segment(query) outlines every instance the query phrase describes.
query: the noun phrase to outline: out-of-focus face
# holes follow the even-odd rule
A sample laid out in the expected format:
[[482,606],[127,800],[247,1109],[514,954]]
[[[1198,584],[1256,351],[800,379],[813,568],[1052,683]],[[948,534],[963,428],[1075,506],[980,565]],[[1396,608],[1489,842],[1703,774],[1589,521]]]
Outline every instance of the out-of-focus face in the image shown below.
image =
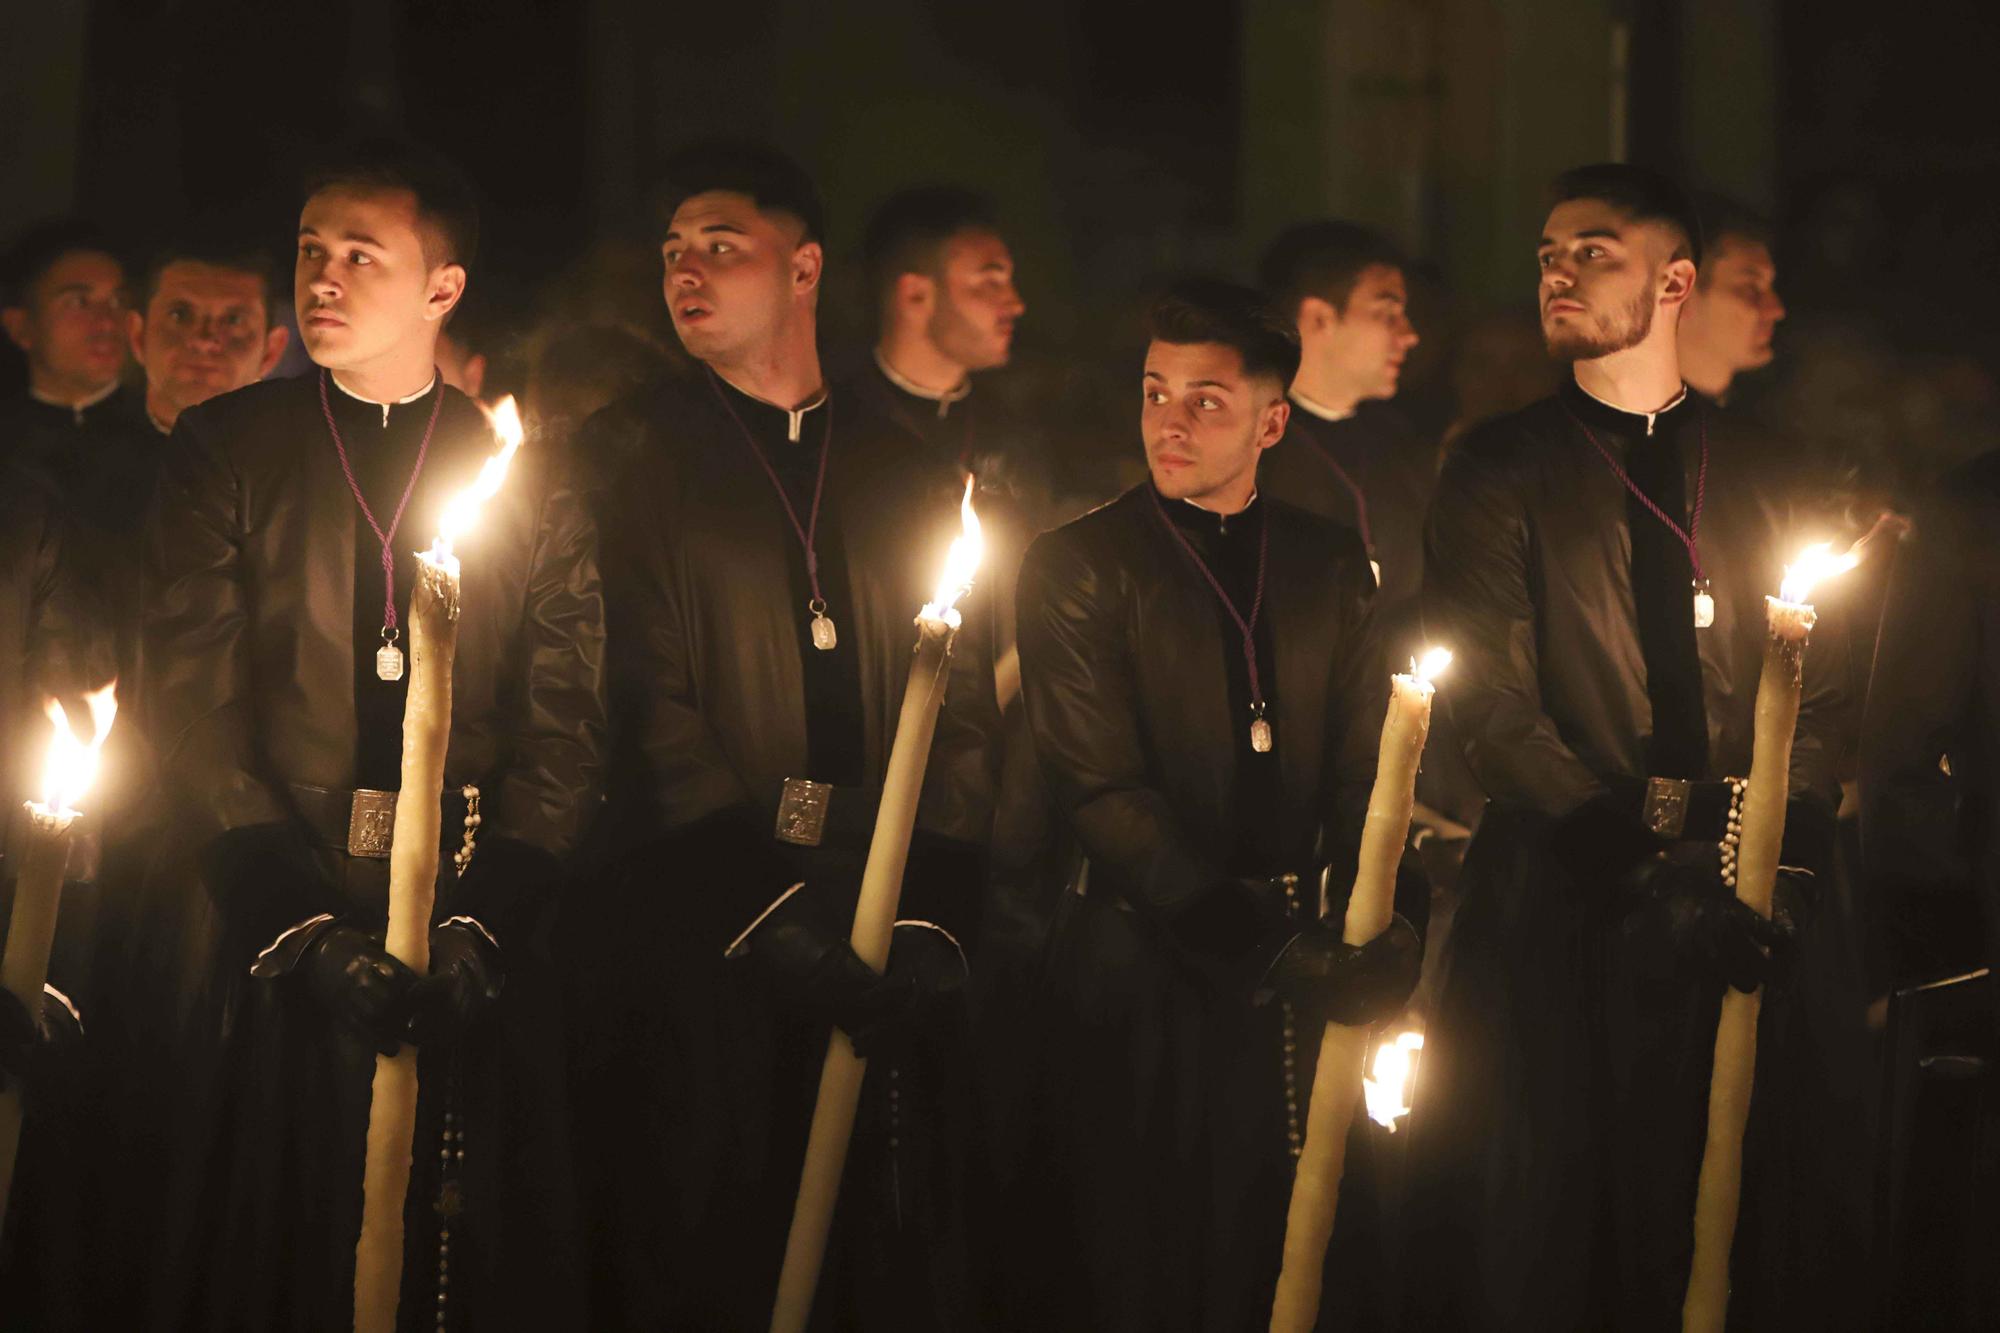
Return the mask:
[[1310,357],[1336,383],[1355,399],[1388,399],[1396,393],[1403,364],[1410,349],[1419,341],[1407,315],[1407,289],[1401,269],[1388,265],[1370,265],[1359,274],[1343,308],[1336,311],[1328,301],[1314,303],[1331,318],[1311,320],[1312,307],[1302,302],[1301,337],[1302,356]]
[[330,188],[311,197],[302,211],[295,269],[295,304],[302,340],[314,363],[336,370],[362,370],[406,360],[430,362],[442,320],[463,293],[465,270],[455,263],[430,264],[426,259],[416,198],[410,191]]
[[803,225],[781,214],[765,213],[746,195],[729,191],[711,191],[689,197],[675,212],[662,246],[665,297],[674,326],[688,352],[704,362],[732,362],[772,345],[810,303],[820,275],[821,249],[817,242],[802,242]]
[[995,233],[977,228],[954,235],[944,246],[939,276],[933,283],[936,295],[926,329],[926,334],[944,356],[974,372],[1003,366],[1009,358],[1015,324],[1026,308],[1015,286],[1012,256],[1004,241]]
[[1685,265],[1685,274],[1675,274],[1691,284],[1694,268],[1688,260],[1672,261],[1673,237],[1663,225],[1635,222],[1609,203],[1585,199],[1558,204],[1548,218],[1538,250],[1540,270],[1539,303],[1544,339],[1551,356],[1564,361],[1592,360],[1638,345],[1650,334],[1670,264]]
[[263,281],[254,272],[183,259],[166,265],[159,273],[156,288],[143,314],[133,316],[132,350],[147,372],[149,407],[169,422],[185,409],[263,378],[275,365],[287,342],[285,328],[270,328]]
[[81,249],[59,257],[32,287],[24,305],[5,311],[5,330],[28,357],[35,387],[46,394],[79,401],[114,384],[123,369],[127,352],[127,298],[123,268],[111,254]]
[[1684,349],[1697,342],[1705,355],[1733,374],[1766,366],[1772,359],[1775,328],[1787,313],[1775,289],[1776,268],[1768,246],[1759,241],[1726,235],[1705,255],[1698,282],[1683,311],[1679,337]]
[[1164,497],[1205,503],[1223,499],[1247,500],[1260,453],[1282,438],[1289,411],[1284,386],[1273,377],[1246,376],[1241,356],[1233,347],[1214,343],[1176,344],[1155,341],[1148,347],[1143,375],[1142,434],[1153,483]]

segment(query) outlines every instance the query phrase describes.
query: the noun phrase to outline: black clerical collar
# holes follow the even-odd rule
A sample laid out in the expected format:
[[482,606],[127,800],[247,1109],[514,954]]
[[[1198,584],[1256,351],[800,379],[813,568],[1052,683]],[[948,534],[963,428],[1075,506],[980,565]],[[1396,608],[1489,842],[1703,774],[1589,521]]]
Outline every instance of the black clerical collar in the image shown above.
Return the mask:
[[71,413],[75,425],[81,426],[85,423],[87,413],[111,399],[123,385],[115,379],[107,385],[78,402],[68,402],[46,394],[30,385],[28,391],[30,398],[46,407]]
[[1164,511],[1181,530],[1204,535],[1227,536],[1248,527],[1253,519],[1261,517],[1258,493],[1254,491],[1245,507],[1235,513],[1224,515],[1204,507],[1192,499],[1169,499],[1159,494],[1156,485],[1154,489]]
[[351,389],[342,383],[337,373],[329,372],[329,376],[335,388],[349,399],[379,407],[381,412],[381,424],[386,428],[393,407],[411,404],[426,398],[441,382],[441,375],[434,369],[432,378],[421,390],[390,402],[370,398]]
[[1626,434],[1650,436],[1662,425],[1678,420],[1678,411],[1694,400],[1685,384],[1667,404],[1652,412],[1632,412],[1607,402],[1582,387],[1572,373],[1559,388],[1559,396],[1567,408],[1586,425]]
[[803,437],[804,425],[809,414],[825,407],[829,399],[829,392],[824,385],[806,401],[794,408],[781,407],[742,389],[711,366],[709,370],[718,386],[727,393],[740,415],[749,410],[744,421],[758,423],[760,428],[768,422],[775,427],[780,422],[787,441],[798,443]]
[[941,420],[947,417],[951,406],[967,397],[971,391],[970,375],[963,376],[954,386],[941,392],[928,389],[903,376],[884,356],[878,346],[872,354],[879,371],[892,387],[905,395],[935,406],[936,416]]

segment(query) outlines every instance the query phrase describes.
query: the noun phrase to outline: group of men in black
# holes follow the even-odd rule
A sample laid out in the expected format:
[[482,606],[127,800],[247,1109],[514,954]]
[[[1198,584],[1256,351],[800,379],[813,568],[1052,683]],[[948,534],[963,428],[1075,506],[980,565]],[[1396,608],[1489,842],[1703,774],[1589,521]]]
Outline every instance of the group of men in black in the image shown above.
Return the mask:
[[[421,149],[369,143],[311,177],[300,214],[293,304],[310,372],[265,381],[287,338],[255,261],[192,248],[163,255],[130,312],[115,260],[74,234],[17,267],[6,327],[32,365],[30,399],[0,412],[1,756],[29,795],[43,700],[119,678],[122,712],[39,1014],[0,997],[0,1072],[31,1108],[6,1234],[0,1325],[37,1328],[308,1329],[348,1327],[373,1057],[414,1044],[422,1084],[399,1316],[404,1328],[753,1329],[768,1320],[828,1032],[846,1030],[869,1070],[813,1317],[819,1328],[1247,1330],[1267,1321],[1323,1023],[1382,1024],[1404,1013],[1424,971],[1434,885],[1412,840],[1386,933],[1357,947],[1340,936],[1390,683],[1421,642],[1449,646],[1418,834],[1472,822],[1407,1150],[1390,1187],[1381,1128],[1356,1126],[1327,1263],[1321,1328],[1649,1329],[1679,1322],[1717,1010],[1726,987],[1767,990],[1734,1299],[1744,1327],[1845,1327],[1863,1250],[1847,1194],[1856,1103],[1824,1047],[1860,1030],[1865,987],[1816,985],[1802,964],[1826,916],[1841,766],[1862,736],[1870,844],[1892,849],[1897,890],[1931,902],[1972,876],[1992,906],[1984,622],[1998,604],[1976,551],[1992,467],[1963,476],[1895,575],[1867,727],[1847,681],[1875,630],[1830,598],[1807,663],[1777,911],[1741,906],[1720,875],[1730,778],[1748,772],[1767,596],[1796,548],[1838,529],[1719,400],[1733,371],[1769,358],[1770,279],[1705,286],[1709,260],[1769,270],[1762,239],[1709,234],[1670,181],[1621,165],[1561,176],[1538,244],[1541,329],[1566,376],[1556,396],[1467,431],[1444,457],[1385,406],[1412,343],[1401,255],[1364,228],[1315,222],[1279,239],[1255,288],[1188,278],[1160,297],[1135,363],[1146,479],[1073,519],[1030,423],[994,408],[974,375],[1005,364],[1022,305],[1003,231],[984,200],[955,188],[908,191],[883,210],[865,246],[881,327],[871,364],[829,377],[816,334],[825,224],[811,180],[770,149],[711,143],[674,159],[661,198],[664,300],[693,369],[531,439],[467,536],[445,790],[397,793],[407,675],[396,666],[419,547],[495,446],[486,417],[440,375],[439,336],[476,272],[477,216],[462,178]],[[846,943],[915,635],[969,482],[989,547],[955,643],[887,970],[869,968]],[[426,975],[386,952],[386,810],[438,799],[444,852]],[[111,338],[141,349],[146,392],[120,388]],[[1703,374],[1692,388],[1680,351],[1703,303]]]

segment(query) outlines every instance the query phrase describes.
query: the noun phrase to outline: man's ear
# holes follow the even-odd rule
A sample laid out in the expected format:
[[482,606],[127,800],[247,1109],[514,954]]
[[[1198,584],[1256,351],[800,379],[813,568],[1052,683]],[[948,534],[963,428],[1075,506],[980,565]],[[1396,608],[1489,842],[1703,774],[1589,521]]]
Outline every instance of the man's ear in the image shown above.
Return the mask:
[[462,298],[467,285],[467,274],[464,266],[454,263],[447,263],[436,268],[431,272],[424,313],[425,320],[441,321],[455,308]]
[[28,311],[22,307],[8,307],[0,310],[0,328],[4,328],[9,339],[25,353],[32,353],[32,339],[29,331],[30,323]]
[[937,285],[934,279],[926,275],[912,272],[905,272],[896,278],[893,300],[896,307],[902,310],[927,311],[935,298]]
[[1260,422],[1257,443],[1259,450],[1269,449],[1283,438],[1289,421],[1290,402],[1282,395],[1264,408]]
[[258,376],[260,380],[266,377],[274,370],[289,344],[289,329],[282,325],[277,325],[270,328],[266,335],[264,349],[259,365]]
[[804,296],[813,292],[819,285],[822,276],[824,256],[822,245],[816,241],[805,241],[794,250],[791,263],[794,295]]
[[1320,297],[1308,296],[1301,299],[1296,316],[1297,327],[1302,338],[1311,334],[1324,333],[1338,325],[1340,321],[1339,313],[1331,303]]
[[134,361],[143,368],[145,364],[143,344],[144,317],[138,310],[127,310],[126,321],[128,341]]
[[1666,307],[1677,307],[1684,304],[1694,289],[1698,271],[1691,259],[1681,258],[1670,261],[1662,268],[1659,297],[1659,304]]

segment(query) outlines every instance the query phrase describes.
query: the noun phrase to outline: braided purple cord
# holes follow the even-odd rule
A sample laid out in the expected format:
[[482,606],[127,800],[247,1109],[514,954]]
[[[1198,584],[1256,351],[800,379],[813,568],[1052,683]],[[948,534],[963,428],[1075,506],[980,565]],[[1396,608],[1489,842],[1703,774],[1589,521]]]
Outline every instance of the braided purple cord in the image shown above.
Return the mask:
[[1682,541],[1688,552],[1692,569],[1697,580],[1707,582],[1697,547],[1701,516],[1704,505],[1709,456],[1705,416],[1697,415],[1700,445],[1696,500],[1688,529],[1684,529],[1634,483],[1626,470],[1580,418],[1572,411],[1571,418],[1629,492],[1635,497]]
[[410,476],[386,534],[376,519],[358,483],[332,412],[328,392],[329,372],[323,368],[320,375],[319,394],[324,416],[342,469],[352,493],[369,525],[381,543],[381,560],[385,581],[384,630],[396,630],[397,622],[394,600],[394,559],[393,540],[422,468],[445,395],[438,393]]
[[1268,553],[1268,521],[1260,523],[1258,564],[1252,608],[1247,619],[1238,611],[1228,593],[1198,552],[1177,529],[1161,504],[1157,491],[1149,486],[1148,490],[1160,519],[1170,535],[1216,594],[1241,632],[1253,707],[1261,711],[1264,705],[1254,638],[1254,630],[1260,615],[1265,590]]

